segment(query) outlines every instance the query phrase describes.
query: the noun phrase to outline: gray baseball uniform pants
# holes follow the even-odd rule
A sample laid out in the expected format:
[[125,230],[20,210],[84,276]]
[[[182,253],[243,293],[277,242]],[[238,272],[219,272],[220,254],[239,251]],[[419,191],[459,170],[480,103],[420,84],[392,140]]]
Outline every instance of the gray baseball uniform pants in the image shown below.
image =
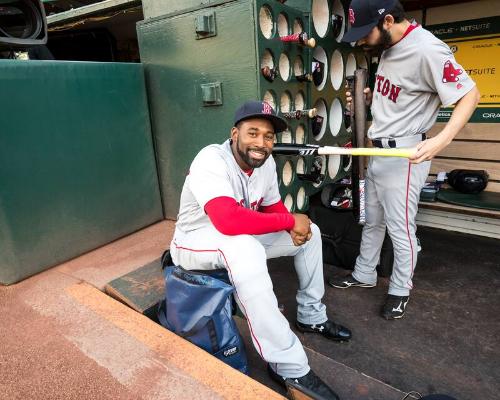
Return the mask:
[[[377,278],[376,267],[379,260],[382,245],[384,240],[386,227],[393,243],[394,251],[394,263],[388,293],[399,296],[408,296],[413,286],[412,280],[417,260],[416,217],[420,192],[424,185],[430,169],[430,161],[411,165],[407,159],[392,157],[370,157],[367,171],[365,187],[366,203],[366,223],[363,229],[360,253],[356,261],[353,277],[362,283],[376,284]],[[396,142],[405,146],[414,146],[421,140],[419,136],[400,139]]]
[[285,256],[294,256],[294,262],[299,282],[299,288],[296,298],[298,304],[297,317],[298,321],[307,324],[319,324],[327,321],[326,308],[321,301],[324,294],[323,262],[320,229],[312,223],[311,228],[313,234],[311,240],[298,247],[293,244],[289,233],[285,231],[256,236],[246,235],[227,236],[222,234],[212,226],[185,233],[177,228],[170,249],[174,263],[188,269],[209,269],[226,268],[235,289],[236,298],[241,310],[246,315],[254,346],[264,360],[270,363],[274,370],[282,376],[293,378],[300,377],[308,373],[310,369],[306,355],[300,341],[290,328],[289,323],[279,310],[277,301],[267,267],[267,259]]

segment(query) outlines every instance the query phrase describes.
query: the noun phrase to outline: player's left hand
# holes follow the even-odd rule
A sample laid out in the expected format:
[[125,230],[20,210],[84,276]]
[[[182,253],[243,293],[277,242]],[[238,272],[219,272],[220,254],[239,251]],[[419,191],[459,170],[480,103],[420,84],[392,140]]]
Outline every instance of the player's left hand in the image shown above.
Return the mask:
[[440,152],[450,143],[447,138],[438,135],[423,141],[417,145],[416,149],[417,149],[416,153],[410,158],[410,163],[417,164],[426,161],[430,160],[436,156]]
[[295,246],[300,246],[304,244],[311,239],[312,235],[312,233],[310,229],[309,231],[306,235],[302,235],[295,233],[297,232],[291,231],[290,233],[292,240]]

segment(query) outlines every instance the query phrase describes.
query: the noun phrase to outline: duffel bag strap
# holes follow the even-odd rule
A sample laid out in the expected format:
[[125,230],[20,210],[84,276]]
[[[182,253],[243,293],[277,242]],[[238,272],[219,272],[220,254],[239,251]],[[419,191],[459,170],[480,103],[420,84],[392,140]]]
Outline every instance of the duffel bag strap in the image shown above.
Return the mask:
[[173,262],[169,249],[168,249],[162,254],[161,259],[161,263],[162,269],[164,269],[168,266],[173,266],[175,265]]

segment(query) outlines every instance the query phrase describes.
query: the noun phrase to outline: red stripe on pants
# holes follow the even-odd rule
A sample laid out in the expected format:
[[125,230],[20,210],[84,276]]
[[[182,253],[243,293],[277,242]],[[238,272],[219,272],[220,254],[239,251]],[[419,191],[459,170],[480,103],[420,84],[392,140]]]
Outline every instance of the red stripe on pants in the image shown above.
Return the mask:
[[[410,182],[411,170],[411,164],[409,161],[408,166],[407,184],[406,191],[406,228],[411,251],[411,271],[410,280],[411,280],[413,276],[414,266],[414,258],[413,245],[410,234],[409,227],[408,209],[409,195]],[[413,288],[413,284],[409,284],[411,290]]]

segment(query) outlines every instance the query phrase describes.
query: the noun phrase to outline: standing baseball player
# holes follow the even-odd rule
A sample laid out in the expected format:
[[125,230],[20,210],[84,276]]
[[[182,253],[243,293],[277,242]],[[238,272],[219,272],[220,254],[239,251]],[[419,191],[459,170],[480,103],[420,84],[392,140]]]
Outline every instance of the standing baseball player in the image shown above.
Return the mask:
[[[346,42],[354,42],[368,52],[380,56],[373,92],[369,89],[365,89],[367,104],[371,104],[372,124],[367,133],[374,147],[388,148],[415,147],[419,150],[410,161],[398,158],[370,157],[366,179],[366,224],[363,230],[360,252],[353,273],[344,278],[333,278],[328,281],[335,288],[374,287],[377,282],[376,268],[387,226],[394,248],[394,261],[387,299],[382,310],[382,316],[387,319],[397,319],[404,315],[412,286],[412,279],[417,261],[416,218],[420,192],[427,178],[430,168],[430,160],[448,145],[468,121],[477,105],[480,96],[475,84],[455,59],[449,47],[415,22],[406,19],[403,8],[397,0],[353,0],[349,10],[350,29],[342,40]],[[426,133],[435,123],[440,106],[448,106],[455,105],[451,118],[442,131],[432,138],[427,138]],[[351,94],[347,92],[347,101],[351,102]]]
[[225,268],[235,289],[236,299],[247,319],[254,346],[264,360],[268,362],[268,370],[272,378],[284,386],[287,380],[292,380],[326,399],[338,399],[337,395],[310,370],[304,349],[279,309],[267,267],[266,259],[284,256],[294,256],[294,262],[299,281],[299,289],[296,297],[298,306],[296,327],[302,332],[316,333],[335,341],[348,341],[351,336],[350,330],[327,319],[326,308],[321,301],[324,294],[324,284],[321,237],[319,229],[305,214],[290,214],[280,199],[274,158],[270,157],[276,132],[284,131],[288,126],[267,102],[251,101],[237,109],[230,139],[220,145],[210,145],[201,150],[192,163],[182,191],[178,219],[170,249],[174,263],[188,269],[209,269]]

